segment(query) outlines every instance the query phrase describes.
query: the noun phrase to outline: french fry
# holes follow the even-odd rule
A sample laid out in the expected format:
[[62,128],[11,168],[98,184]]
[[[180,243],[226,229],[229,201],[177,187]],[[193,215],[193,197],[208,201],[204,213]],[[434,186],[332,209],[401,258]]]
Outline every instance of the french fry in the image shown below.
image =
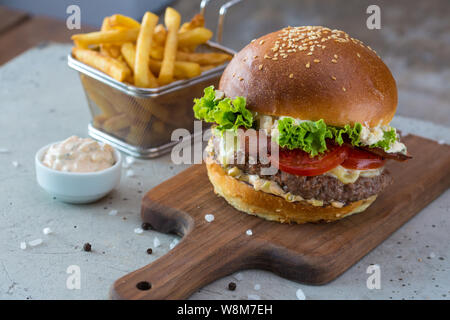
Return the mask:
[[180,47],[185,47],[202,44],[205,43],[212,38],[213,34],[211,30],[202,27],[198,28],[197,28],[180,33],[178,37],[179,43],[178,43]]
[[76,34],[71,37],[71,39],[83,46],[86,46],[98,44],[121,44],[127,42],[131,42],[136,41],[139,33],[140,28],[133,28],[135,29],[113,30],[101,31],[82,34]]
[[[135,61],[136,49],[135,45],[132,43],[126,43],[122,45],[121,49],[121,53],[128,65],[133,71],[134,73],[134,67]],[[164,49],[163,47],[156,46],[152,46],[151,50],[150,51],[150,58],[157,60],[162,60]]]
[[[201,74],[201,69],[199,64],[191,62],[175,61],[174,66],[173,76],[178,79],[183,79],[195,77]],[[156,60],[150,59],[150,68],[154,74],[161,74],[162,62]]]
[[204,17],[202,14],[198,13],[192,18],[190,22],[187,22],[182,25],[179,31],[179,33],[181,33],[190,30],[200,27],[204,27],[205,23]]
[[[120,52],[117,52],[117,49],[115,45],[107,44],[100,44],[100,52],[106,55],[111,57],[116,58],[120,55]],[[101,27],[101,31],[105,31],[112,30],[112,28],[110,24],[110,18],[106,16],[103,20],[102,26]],[[83,46],[87,49],[88,47],[87,45]]]
[[103,72],[109,75],[115,79],[119,81],[124,81],[130,76],[131,72],[129,68],[125,63],[113,58],[104,55],[98,52],[91,50],[82,49],[75,47],[72,50],[73,56],[78,60]]
[[156,79],[151,72],[149,67],[150,53],[153,37],[154,30],[159,17],[150,12],[146,12],[143,18],[141,27],[137,41],[136,49],[136,53],[134,73],[134,84],[139,87],[154,87],[158,86]]
[[[165,125],[159,121],[156,121],[156,129],[155,127],[155,123],[152,123],[149,127],[138,125],[132,125],[127,136],[125,140],[131,144],[143,147],[148,147],[160,145],[166,141],[171,137],[166,133],[170,130],[165,129]],[[158,131],[153,130],[157,129]],[[161,133],[161,129],[163,130]]]
[[155,43],[156,44],[152,45],[150,52],[150,57],[157,60],[162,60],[164,56],[164,47],[160,46]]
[[130,42],[122,44],[121,49],[121,53],[128,65],[132,70],[134,73],[135,59],[136,53],[136,49],[134,44]]
[[89,97],[103,113],[109,117],[121,112],[118,110],[116,101],[113,100],[109,97],[111,96],[110,92],[116,92],[111,90],[108,86],[90,77],[80,73],[80,78],[84,88],[86,92]]
[[109,53],[112,58],[117,58],[117,59],[121,58],[120,51],[120,46],[116,45],[110,45]]
[[157,120],[156,120],[152,123],[151,127],[152,131],[158,134],[162,134],[166,133],[165,129],[165,125],[164,122]]
[[[73,50],[73,56],[79,60],[109,75],[119,81],[133,84],[138,87],[149,88],[167,84],[173,81],[194,77],[231,59],[229,55],[221,53],[195,53],[196,47],[208,41],[212,36],[212,32],[204,27],[205,20],[202,14],[198,14],[180,27],[181,21],[180,14],[172,8],[168,7],[165,13],[165,25],[157,23],[159,17],[149,12],[145,14],[142,23],[121,14],[115,14],[109,17],[105,17],[100,31],[83,34],[77,34],[72,36],[75,46]],[[127,110],[114,107],[118,112],[127,114]],[[116,105],[115,101],[111,101],[111,105]],[[104,98],[110,100],[109,96]]]
[[122,113],[123,114],[120,114],[110,118],[103,123],[103,127],[106,131],[111,132],[116,132],[126,128],[130,126],[131,124],[130,120],[126,114]]
[[172,110],[166,106],[153,101],[149,101],[144,99],[136,99],[137,104],[144,110],[152,114],[152,116],[161,120],[164,122],[171,124],[176,127],[177,126],[179,126],[179,121],[174,114],[173,110]]
[[202,65],[204,66],[200,66],[200,69],[201,73],[205,72],[212,69],[216,67],[216,65]]
[[136,28],[140,28],[140,23],[133,19],[129,17],[119,14],[115,14],[110,17],[109,22],[110,26],[114,28],[115,27],[121,27],[131,29]]
[[158,24],[155,29],[154,32],[153,38],[157,44],[161,45],[159,46],[164,46],[165,44],[167,34],[167,30],[165,28],[162,24]]
[[165,23],[168,30],[165,46],[164,53],[164,57],[162,63],[161,68],[158,79],[158,82],[164,85],[169,83],[173,81],[174,66],[175,62],[177,49],[178,45],[178,30],[180,26],[181,18],[180,14],[177,11],[170,7],[168,7],[165,12]]
[[140,125],[130,125],[130,130],[127,136],[126,137],[126,141],[133,145],[137,145],[137,146],[145,144],[144,139],[146,135],[146,127],[144,127]]
[[201,65],[219,65],[224,63],[232,59],[232,55],[221,53],[190,53],[177,51],[176,61],[184,61],[193,62],[197,63]]
[[106,114],[99,114],[101,115],[96,115],[93,120],[93,123],[94,127],[101,128],[102,128],[102,124],[109,118]]
[[105,116],[110,117],[116,115],[117,113],[115,109],[104,95],[102,92],[93,89],[89,89],[85,91],[89,97],[102,112]]

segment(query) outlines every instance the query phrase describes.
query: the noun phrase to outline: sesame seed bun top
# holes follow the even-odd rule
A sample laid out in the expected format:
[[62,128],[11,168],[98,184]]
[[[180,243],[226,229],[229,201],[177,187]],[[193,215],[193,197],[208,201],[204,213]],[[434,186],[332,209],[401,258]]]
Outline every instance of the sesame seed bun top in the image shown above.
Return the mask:
[[323,119],[328,125],[341,126],[358,122],[370,127],[389,124],[395,113],[397,105],[397,87],[392,74],[374,50],[342,31],[316,26],[289,27],[266,35],[251,42],[234,57],[223,73],[219,87],[229,97],[244,96],[247,100],[247,105],[250,110],[264,114],[278,116],[288,116],[305,120],[315,120]]

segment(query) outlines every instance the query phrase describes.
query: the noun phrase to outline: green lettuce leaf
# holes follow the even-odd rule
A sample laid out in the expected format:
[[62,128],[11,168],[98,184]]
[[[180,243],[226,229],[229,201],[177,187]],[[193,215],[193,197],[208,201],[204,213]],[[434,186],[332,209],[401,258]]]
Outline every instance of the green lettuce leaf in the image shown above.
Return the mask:
[[374,144],[370,145],[369,147],[373,148],[374,147],[379,147],[384,149],[385,151],[389,149],[392,144],[397,140],[397,136],[396,129],[391,127],[389,131],[384,131],[383,134],[383,139]]
[[204,89],[204,96],[198,99],[194,99],[194,106],[193,108],[195,117],[200,120],[211,123],[215,123],[218,125],[215,129],[222,133],[225,130],[232,130],[236,131],[239,127],[245,127],[247,130],[253,126],[253,115],[246,107],[246,99],[242,97],[236,97],[233,101],[229,98],[216,98],[216,92],[213,85]]
[[344,141],[343,135],[346,135],[348,139],[349,138],[352,145],[355,146],[359,146],[360,144],[360,134],[362,129],[362,125],[359,123],[355,123],[355,124],[353,128],[349,125],[345,125],[344,128],[334,127],[329,127],[333,134],[334,139],[337,144],[342,145]]
[[327,148],[325,139],[333,137],[333,134],[322,119],[315,122],[309,121],[302,122],[298,124],[291,118],[283,118],[278,120],[278,128],[279,134],[276,142],[282,147],[290,149],[301,149],[309,154],[313,157],[324,152]]
[[[342,127],[327,126],[323,120],[314,121],[305,121],[297,123],[291,118],[287,117],[278,120],[278,128],[279,134],[276,141],[282,147],[290,149],[300,149],[308,153],[313,157],[327,150],[326,143],[326,139],[333,139],[337,144],[342,145],[345,137],[353,146],[361,146],[360,136],[363,126],[359,123],[355,123],[353,127],[349,125]],[[384,131],[384,139],[368,147],[379,147],[388,150],[392,143],[396,142],[397,136],[396,131],[393,127],[388,131]]]

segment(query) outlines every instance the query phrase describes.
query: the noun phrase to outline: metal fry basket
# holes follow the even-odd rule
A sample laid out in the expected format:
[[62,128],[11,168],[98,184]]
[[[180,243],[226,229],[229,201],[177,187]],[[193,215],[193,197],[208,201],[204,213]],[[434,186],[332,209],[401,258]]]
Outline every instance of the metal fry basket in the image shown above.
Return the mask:
[[[197,77],[173,82],[167,85],[156,88],[141,88],[125,83],[120,82],[105,74],[75,59],[69,53],[68,58],[68,65],[79,72],[81,82],[86,95],[92,118],[88,126],[88,132],[91,137],[109,144],[122,151],[133,156],[144,158],[152,158],[160,156],[170,151],[173,146],[180,141],[171,141],[171,133],[178,128],[186,128],[192,135],[194,127],[193,99],[203,95],[203,89],[210,85],[218,86],[220,78],[227,64],[222,65],[206,71]],[[234,55],[235,51],[225,47],[215,42],[210,41],[198,47],[197,52],[219,52]],[[221,9],[218,27],[218,39],[222,35],[223,13]],[[208,1],[204,0],[201,4],[202,13]]]

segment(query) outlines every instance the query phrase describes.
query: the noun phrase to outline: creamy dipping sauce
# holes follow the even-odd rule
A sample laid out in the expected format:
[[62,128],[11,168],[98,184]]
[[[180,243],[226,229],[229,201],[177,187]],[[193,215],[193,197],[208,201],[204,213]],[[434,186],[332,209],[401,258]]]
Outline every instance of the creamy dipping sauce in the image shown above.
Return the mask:
[[112,167],[115,163],[114,149],[110,146],[106,144],[101,144],[94,140],[89,138],[81,138],[76,136],[72,136],[61,142],[53,145],[46,151],[42,161],[44,165],[52,169],[65,172],[76,172],[83,173],[100,171]]

